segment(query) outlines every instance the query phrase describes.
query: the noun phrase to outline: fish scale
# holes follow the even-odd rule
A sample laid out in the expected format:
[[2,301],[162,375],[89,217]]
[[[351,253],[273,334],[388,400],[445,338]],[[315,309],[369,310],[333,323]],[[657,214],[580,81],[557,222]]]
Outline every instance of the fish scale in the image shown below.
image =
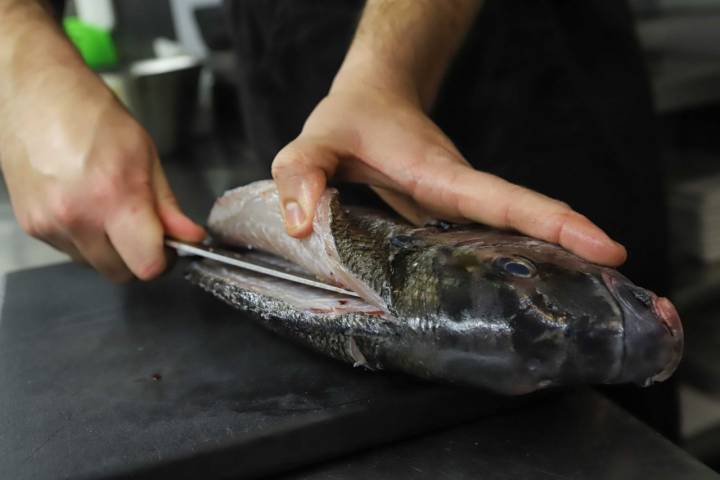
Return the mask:
[[[271,331],[293,339],[313,349],[341,361],[365,366],[372,369],[379,369],[383,366],[375,360],[372,347],[367,349],[368,355],[360,359],[350,346],[357,340],[371,338],[370,343],[366,340],[365,344],[370,345],[383,339],[392,338],[394,334],[391,323],[374,322],[372,330],[367,329],[364,316],[355,312],[341,312],[335,311],[317,312],[294,309],[292,305],[266,294],[258,293],[247,286],[248,277],[255,276],[258,281],[268,281],[249,273],[244,272],[228,274],[228,269],[210,261],[200,261],[192,264],[186,275],[187,279],[234,307],[256,313],[258,321]],[[271,284],[289,289],[307,290],[302,286],[289,283],[284,284],[270,280]],[[322,332],[308,326],[313,325],[318,317],[324,318],[325,328]]]
[[378,224],[361,215],[354,215],[340,205],[339,200],[336,196],[330,204],[331,213],[331,221],[330,225],[333,236],[334,243],[341,261],[350,271],[379,294],[389,309],[393,309],[389,281],[391,274],[388,262],[388,239],[383,235],[377,233]]

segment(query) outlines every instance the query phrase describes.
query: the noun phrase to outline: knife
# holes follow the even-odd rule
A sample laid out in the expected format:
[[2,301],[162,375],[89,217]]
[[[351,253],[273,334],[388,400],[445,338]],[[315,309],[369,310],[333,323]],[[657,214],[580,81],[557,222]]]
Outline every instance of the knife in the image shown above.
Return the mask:
[[196,244],[191,244],[171,239],[165,239],[165,245],[175,250],[179,256],[196,256],[208,259],[243,269],[292,282],[349,296],[359,297],[358,293],[312,279],[275,269],[270,266],[265,266],[245,260],[240,259],[235,255],[226,254],[223,250]]

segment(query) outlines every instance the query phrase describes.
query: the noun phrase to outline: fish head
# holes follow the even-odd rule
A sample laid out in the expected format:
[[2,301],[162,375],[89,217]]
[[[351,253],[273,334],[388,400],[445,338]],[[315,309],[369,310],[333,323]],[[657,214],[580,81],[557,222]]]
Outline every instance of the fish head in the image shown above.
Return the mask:
[[[461,245],[435,257],[439,259],[439,295],[444,309],[445,327],[451,338],[453,367],[464,382],[473,370],[493,371],[488,362],[499,366],[495,373],[512,372],[506,383],[508,393],[522,393],[561,383],[621,383],[630,382],[646,385],[667,379],[678,366],[683,350],[683,331],[678,315],[670,301],[635,285],[615,270],[590,263],[557,246],[523,237],[511,236],[504,241]],[[473,338],[486,338],[493,331],[498,343],[496,356],[486,350],[472,352],[481,341],[474,344]],[[512,356],[503,358],[502,352],[512,351]]]

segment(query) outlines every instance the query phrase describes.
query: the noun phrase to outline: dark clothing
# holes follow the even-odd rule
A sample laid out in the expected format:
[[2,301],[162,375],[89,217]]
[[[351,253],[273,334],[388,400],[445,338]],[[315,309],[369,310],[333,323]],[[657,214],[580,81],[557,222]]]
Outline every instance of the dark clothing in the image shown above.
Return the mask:
[[[639,284],[661,293],[666,293],[666,226],[662,174],[646,73],[634,34],[631,15],[624,0],[488,0],[444,82],[431,116],[474,166],[567,202],[627,246],[630,258],[622,270]],[[277,151],[299,134],[304,120],[327,91],[349,45],[363,2],[359,0],[239,0],[226,2],[238,53],[240,94],[249,144],[268,166]],[[677,400],[674,385],[668,383],[646,389],[626,387],[608,389],[636,414],[672,438],[677,438]]]
[[[665,226],[660,158],[654,136],[654,122],[643,63],[634,38],[630,13],[621,0],[570,1],[566,0],[492,0],[487,3],[444,82],[432,116],[474,166],[570,203],[574,208],[592,219],[630,249],[630,259],[623,269],[634,280],[655,291],[665,292]],[[270,162],[276,152],[299,133],[305,119],[327,91],[349,45],[363,1],[353,0],[240,0],[227,2],[240,60],[239,83],[249,142],[262,161]]]
[[630,257],[623,270],[630,278],[655,291],[666,292],[665,271],[665,214],[660,161],[646,73],[634,35],[631,15],[623,2],[616,0],[574,1],[501,0],[488,2],[447,80],[434,113],[437,122],[476,167],[567,202],[591,219],[628,247]]
[[238,56],[238,83],[247,138],[258,157],[269,164],[278,150],[298,135],[306,118],[326,93],[348,49],[364,0],[322,0],[318,1],[278,0],[237,0],[225,2]]

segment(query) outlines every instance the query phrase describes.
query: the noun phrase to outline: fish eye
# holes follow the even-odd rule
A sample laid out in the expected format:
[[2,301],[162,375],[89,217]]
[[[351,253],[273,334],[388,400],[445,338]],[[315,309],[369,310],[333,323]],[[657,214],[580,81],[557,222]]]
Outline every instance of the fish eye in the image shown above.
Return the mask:
[[520,257],[500,257],[495,260],[495,264],[505,272],[513,276],[523,278],[529,278],[535,275],[536,269],[534,265],[530,260]]

